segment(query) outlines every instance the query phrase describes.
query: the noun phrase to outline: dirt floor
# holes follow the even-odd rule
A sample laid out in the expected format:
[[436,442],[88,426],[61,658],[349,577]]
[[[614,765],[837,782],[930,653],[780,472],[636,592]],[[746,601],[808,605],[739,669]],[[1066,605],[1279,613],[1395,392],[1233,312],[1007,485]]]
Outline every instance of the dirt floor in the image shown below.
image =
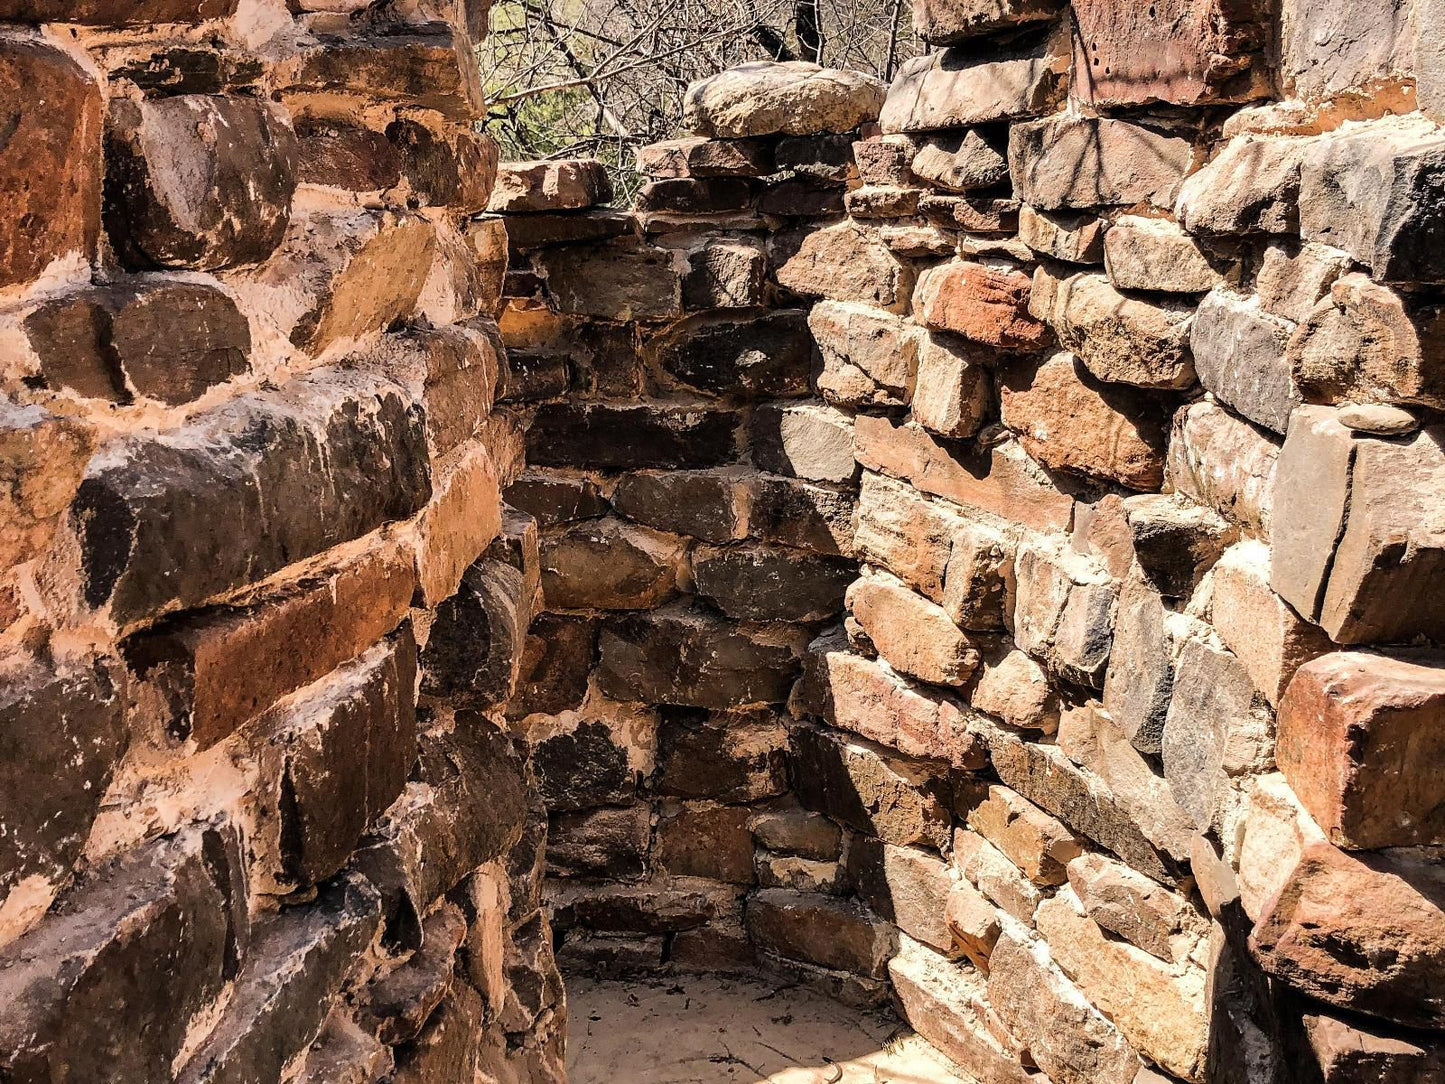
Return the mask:
[[686,975],[663,981],[600,981],[574,974],[567,976],[569,1015],[568,1065],[571,1084],[958,1084],[965,1079],[951,1071],[940,1055],[890,1015],[861,1013],[805,990],[748,980]]

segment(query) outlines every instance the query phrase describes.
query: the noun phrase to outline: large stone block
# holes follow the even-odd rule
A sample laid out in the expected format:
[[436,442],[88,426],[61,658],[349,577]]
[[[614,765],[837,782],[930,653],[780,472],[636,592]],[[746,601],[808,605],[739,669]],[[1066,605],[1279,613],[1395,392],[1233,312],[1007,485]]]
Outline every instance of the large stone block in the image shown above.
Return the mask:
[[607,808],[559,814],[552,817],[547,839],[547,868],[550,877],[582,877],[610,880],[637,880],[643,877],[652,840],[651,810],[645,803],[622,808]]
[[860,739],[851,739],[814,726],[800,726],[793,730],[795,789],[801,803],[807,808],[824,813],[850,827],[899,846],[915,844],[940,848],[948,845],[952,823],[941,766],[899,756]]
[[1144,392],[1114,386],[1098,380],[1073,354],[1059,351],[1039,364],[1018,364],[1007,369],[1001,382],[1001,415],[1003,423],[1018,433],[1024,449],[1043,466],[1104,478],[1133,489],[1156,490],[1163,482],[1167,419],[1163,403]]
[[[94,257],[100,230],[102,104],[99,86],[73,59],[39,39],[9,38],[0,47],[0,98],[10,103],[6,110],[6,141],[0,149],[0,198],[8,209],[0,225],[0,288],[14,286],[39,276],[53,261],[68,257],[86,265]],[[39,11],[24,11],[30,4],[11,1],[0,7],[0,17],[39,16]],[[72,7],[46,3],[44,8]]]
[[875,234],[848,220],[807,232],[797,247],[785,255],[775,271],[779,285],[800,295],[873,306],[893,312],[906,312],[914,281],[914,273],[911,266],[897,257]]
[[737,138],[777,134],[812,135],[821,131],[848,132],[876,118],[885,96],[883,84],[875,78],[855,72],[832,69],[801,61],[759,62],[742,65],[690,85],[684,100],[684,123],[695,133],[715,138]]
[[472,708],[499,707],[513,695],[519,677],[526,634],[533,612],[535,581],[530,585],[521,571],[496,559],[484,558],[474,563],[463,575],[458,592],[438,606],[422,658],[422,693]]
[[764,141],[741,139],[709,139],[705,137],[684,137],[639,147],[636,152],[636,163],[639,171],[656,178],[722,176],[765,176],[775,171],[771,150]]
[[1222,0],[1202,7],[1187,0],[1165,0],[1148,9],[1109,0],[1085,0],[1074,7],[1077,30],[1073,75],[1074,95],[1101,108],[1134,106],[1156,102],[1187,105],[1250,100],[1269,95],[1272,90],[1267,53],[1273,42],[1272,24],[1265,13],[1249,2]]
[[1073,497],[1056,486],[1016,443],[1002,442],[980,450],[939,439],[917,425],[885,417],[861,414],[855,421],[858,462],[866,468],[902,478],[921,491],[1037,529],[1063,529],[1072,521]]
[[[170,1079],[187,1040],[188,1018],[176,1005],[204,1006],[236,975],[237,961],[249,939],[249,923],[238,846],[229,833],[195,829],[156,840],[95,871],[66,895],[41,926],[0,950],[0,1067],[17,1080],[38,1080],[79,1073],[88,1079],[136,1082]],[[123,1007],[127,1027],[115,1027],[117,1007]]]
[[530,213],[585,209],[611,200],[613,195],[611,182],[603,163],[595,159],[556,160],[507,162],[500,167],[487,209],[493,212]]
[[527,458],[532,465],[612,469],[696,469],[723,465],[735,459],[740,413],[726,408],[596,403],[556,403],[539,408],[527,436]]
[[745,621],[774,621],[807,622],[832,618],[842,611],[844,594],[856,573],[856,565],[848,559],[774,546],[749,544],[723,548],[700,546],[692,553],[691,564],[695,592],[732,618]]
[[4,668],[4,693],[0,697],[0,850],[0,914],[19,924],[39,917],[81,853],[106,790],[129,742],[122,717],[124,689],[118,674],[101,662],[55,672],[31,660],[7,659]]
[[873,573],[854,581],[847,591],[847,601],[853,617],[883,658],[899,671],[929,683],[952,686],[963,686],[979,664],[979,654],[971,640],[956,626],[943,608],[917,594],[885,573]]
[[1445,213],[1442,209],[1442,194],[1445,190],[1445,140],[1433,126],[1411,126],[1386,123],[1317,140],[1303,159],[1300,196],[1300,234],[1305,240],[1323,242],[1344,250],[1371,269],[1373,277],[1384,282],[1445,282],[1445,260],[1437,240],[1445,235]]
[[854,419],[851,414],[815,401],[761,404],[754,410],[750,428],[752,458],[757,467],[773,473],[821,482],[848,483],[856,473]]
[[1193,953],[1207,928],[1206,919],[1192,899],[1169,890],[1111,857],[1090,852],[1072,860],[1068,867],[1069,883],[1083,912],[1100,927],[1166,963],[1182,962]]
[[435,21],[425,26],[425,32],[332,37],[281,62],[272,77],[280,92],[287,95],[330,93],[385,100],[436,110],[451,120],[469,123],[485,115],[486,107],[471,40],[465,31]]
[[1210,161],[1183,182],[1175,205],[1178,218],[1191,233],[1210,235],[1289,234],[1297,230],[1300,216],[1300,169],[1311,141],[1297,138],[1256,138],[1240,136],[1228,141]]
[[785,701],[798,670],[805,633],[793,629],[744,630],[731,623],[676,605],[647,614],[613,619],[605,623],[599,639],[600,663],[597,679],[599,688],[614,699],[721,709]]
[[877,917],[855,901],[823,895],[797,893],[782,889],[763,889],[747,903],[746,922],[751,939],[763,950],[826,968],[880,978],[886,973],[887,960],[893,951],[897,940],[892,924]]
[[1190,345],[1200,383],[1220,401],[1251,422],[1282,435],[1288,427],[1290,413],[1302,400],[1292,378],[1286,351],[1293,328],[1289,322],[1262,311],[1257,297],[1245,297],[1221,286],[1205,297],[1191,325]]
[[405,785],[416,751],[415,703],[416,647],[409,627],[296,696],[268,720],[265,749],[260,756],[265,770],[279,776],[282,798],[275,824],[279,868],[272,875],[282,889],[304,889],[323,881],[341,868],[370,823],[392,805]]
[[1212,402],[1198,402],[1181,409],[1175,416],[1166,466],[1165,491],[1176,492],[1218,513],[1226,520],[1252,532],[1268,536],[1272,519],[1279,445],[1267,435]]
[[117,439],[87,473],[70,511],[84,561],[83,601],[122,625],[175,606],[191,606],[269,575],[288,564],[364,534],[387,521],[409,517],[426,504],[431,488],[422,412],[399,385],[359,370],[321,369],[299,377],[279,389],[242,395],[167,432]]
[[686,319],[649,339],[649,356],[680,384],[699,391],[728,398],[777,397],[806,394],[814,355],[806,314],[800,310],[780,310],[761,315],[737,316],[711,314]]
[[1102,684],[1111,649],[1119,586],[1096,561],[1065,549],[1046,539],[1021,546],[1015,563],[1016,587],[1013,621],[1018,646],[1072,680],[1097,687]]
[[1013,125],[1010,132],[1009,158],[1016,196],[1038,209],[1091,208],[1103,205],[1149,202],[1169,208],[1192,162],[1192,150],[1188,140],[1123,120],[1063,115]]
[[636,796],[639,772],[632,762],[637,750],[622,727],[616,729],[601,720],[586,720],[572,729],[549,736],[534,746],[533,762],[537,777],[539,793],[549,812],[571,812],[606,805],[625,805]]
[[380,925],[381,901],[376,889],[355,875],[327,885],[313,904],[285,911],[258,931],[223,1015],[175,1078],[181,1084],[223,1084],[231,1081],[278,1078],[287,1064],[299,1058],[319,1035],[332,1003],[369,946]]
[[537,254],[545,274],[548,289],[561,312],[619,321],[668,319],[682,316],[682,276],[673,252],[627,240],[592,246],[556,246]]
[[795,479],[763,475],[758,481],[749,515],[749,530],[765,541],[802,548],[816,553],[852,556],[856,497],[847,489]]
[[72,390],[83,396],[127,403],[136,395],[178,406],[192,401],[214,385],[248,372],[252,341],[249,322],[229,296],[215,287],[172,279],[146,278],[116,286],[87,288],[43,304],[25,318],[25,329],[31,347],[39,358],[41,375],[48,388]]
[[1061,34],[1053,33],[1034,42],[1001,50],[996,44],[985,48],[957,47],[911,59],[903,64],[889,91],[879,119],[884,132],[908,132],[965,127],[1050,113],[1060,102],[1065,91],[1068,67],[1067,47]]
[[913,390],[917,358],[917,338],[899,316],[866,305],[825,300],[813,305],[806,322],[823,358],[823,373],[818,378],[818,389],[827,400],[842,405],[906,405]]
[[1431,587],[1445,562],[1441,531],[1445,513],[1437,499],[1445,474],[1445,454],[1438,429],[1431,428],[1401,439],[1375,439],[1351,432],[1339,423],[1334,410],[1313,407],[1296,410],[1279,462],[1272,570],[1272,587],[1304,616],[1320,625],[1336,643],[1350,644],[1405,639],[1418,634],[1439,636],[1445,621]]
[[182,95],[138,102],[119,101],[112,105],[108,126],[107,229],[123,259],[134,267],[158,266],[212,270],[264,261],[280,245],[289,225],[299,146],[285,114],[276,106],[251,99],[196,95]]
[[237,0],[132,0],[128,2],[113,0],[5,0],[0,5],[0,19],[28,23],[67,22],[108,27],[126,27],[157,23],[184,23],[229,17],[237,6]]
[[931,0],[914,0],[912,9],[915,32],[929,44],[953,44],[993,31],[1053,18],[1062,6],[1059,0]]
[[561,610],[602,609],[648,609],[658,606],[676,594],[687,551],[686,543],[677,537],[609,517],[546,532],[541,541],[542,588],[548,607]]
[[[404,621],[416,582],[408,554],[398,546],[382,545],[301,578],[247,605],[170,618],[124,642],[125,657],[133,674],[161,696],[167,708],[166,728],[171,735],[204,750],[221,741],[288,694],[320,678],[348,660],[358,656]],[[306,652],[293,650],[299,642],[307,645]]]
[[689,801],[680,807],[665,807],[658,825],[654,859],[660,868],[673,876],[702,878],[736,885],[751,885],[754,881],[754,842],[748,827],[750,812],[746,807]]
[[1408,1084],[1414,1080],[1431,1084],[1445,1072],[1445,1051],[1438,1042],[1417,1033],[1402,1033],[1386,1027],[1370,1027],[1356,1018],[1346,1019],[1313,1010],[1302,1016],[1300,1030],[1305,1048],[1324,1084],[1365,1084],[1372,1081],[1381,1084]]
[[920,277],[913,298],[913,310],[916,321],[933,330],[953,332],[984,345],[1008,349],[1036,349],[1048,340],[1048,328],[1029,313],[1030,277],[1022,271],[998,269],[974,262],[949,262],[927,270]]
[[1389,0],[1365,0],[1361,3],[1287,1],[1281,5],[1280,74],[1284,88],[1307,101],[1328,101],[1351,95],[1378,94],[1387,101],[1400,97],[1409,102],[1404,86],[1415,74],[1417,58],[1414,6]]
[[728,802],[749,802],[779,795],[787,789],[786,762],[788,739],[782,720],[768,711],[739,713],[713,713],[698,721],[685,712],[665,721],[659,730],[658,773],[654,786],[658,794],[688,799],[707,798]]
[[1007,787],[978,783],[955,791],[955,806],[961,814],[966,811],[967,827],[988,841],[1003,854],[1035,885],[1046,887],[1061,885],[1067,880],[1066,866],[1082,853],[1084,845],[1065,825]]
[[949,956],[957,955],[952,936],[944,919],[949,893],[955,883],[944,860],[919,848],[895,846],[876,839],[860,837],[850,845],[847,855],[847,872],[860,898],[877,916],[893,923],[905,934]]
[[1445,662],[1433,655],[1386,656],[1362,652],[1343,652],[1319,657],[1298,668],[1279,707],[1277,757],[1280,769],[1306,809],[1337,846],[1359,849],[1445,843],[1445,781],[1434,767],[1441,753],[1435,746],[1445,738]]
[[1031,312],[1052,326],[1061,344],[1074,352],[1098,379],[1155,389],[1175,390],[1189,387],[1195,382],[1195,370],[1189,350],[1190,326],[1195,307],[1189,302],[1167,298],[1148,298],[1121,293],[1101,274],[1076,274],[1061,279],[1050,267],[1040,267],[1035,273],[1030,301]]
[[1204,293],[1221,281],[1222,273],[1211,256],[1177,223],[1168,219],[1125,215],[1118,218],[1109,228],[1104,240],[1104,257],[1109,280],[1118,289],[1187,294]]

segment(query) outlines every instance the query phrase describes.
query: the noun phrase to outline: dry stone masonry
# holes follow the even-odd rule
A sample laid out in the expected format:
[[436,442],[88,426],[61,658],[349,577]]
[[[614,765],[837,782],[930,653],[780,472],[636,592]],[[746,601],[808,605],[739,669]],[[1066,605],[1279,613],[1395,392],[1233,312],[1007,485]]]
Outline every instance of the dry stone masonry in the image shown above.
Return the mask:
[[914,22],[932,48],[885,89],[858,75],[795,64],[751,64],[691,88],[687,136],[637,152],[645,184],[629,213],[611,207],[598,165],[578,162],[506,164],[491,208],[506,222],[512,255],[501,325],[511,373],[507,398],[529,414],[527,467],[506,498],[539,521],[544,611],[530,627],[510,725],[532,750],[549,814],[547,895],[563,961],[622,972],[759,967],[861,1005],[888,1001],[971,1078],[992,1084],[1428,1082],[1445,1078],[1445,655],[1440,652],[1445,541],[1445,366],[1438,342],[1445,190],[1433,5],[1229,4],[917,2]]
[[0,1039],[0,1081],[537,1084],[564,1080],[565,1000],[557,961],[586,972],[762,971],[858,1005],[888,1005],[980,1084],[1436,1084],[1445,1079],[1445,95],[1435,0],[1126,3],[1110,0],[915,0],[914,27],[931,47],[892,82],[797,62],[746,64],[689,90],[686,136],[636,151],[645,184],[625,210],[597,161],[496,162],[474,60],[488,6],[471,0],[0,0]]

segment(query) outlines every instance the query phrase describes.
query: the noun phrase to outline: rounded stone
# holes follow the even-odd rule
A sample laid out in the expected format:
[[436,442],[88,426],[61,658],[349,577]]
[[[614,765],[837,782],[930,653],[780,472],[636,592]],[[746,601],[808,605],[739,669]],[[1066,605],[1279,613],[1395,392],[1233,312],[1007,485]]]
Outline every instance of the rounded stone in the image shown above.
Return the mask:
[[684,102],[686,126],[696,134],[717,138],[739,138],[777,134],[808,135],[823,132],[847,132],[877,118],[887,92],[882,81],[861,73],[824,68],[808,61],[759,62],[742,65],[691,85]]
[[1341,407],[1337,416],[1341,424],[1354,431],[1393,436],[1411,433],[1420,428],[1421,422],[1414,414],[1400,407],[1383,404],[1348,404]]

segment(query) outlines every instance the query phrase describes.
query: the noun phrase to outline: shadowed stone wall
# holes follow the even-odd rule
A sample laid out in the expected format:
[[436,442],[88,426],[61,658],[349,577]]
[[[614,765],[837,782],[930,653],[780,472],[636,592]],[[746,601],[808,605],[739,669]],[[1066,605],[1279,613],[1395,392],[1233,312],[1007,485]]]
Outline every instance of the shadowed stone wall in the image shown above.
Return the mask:
[[522,468],[522,435],[512,411],[493,408],[507,375],[495,319],[507,257],[500,227],[468,220],[486,207],[496,173],[496,147],[472,129],[483,106],[472,51],[486,28],[486,3],[229,0],[6,0],[0,9],[0,1072],[5,1081],[560,1081],[565,1011],[539,898],[544,821],[527,755],[501,727],[538,585],[535,527],[499,497]]

